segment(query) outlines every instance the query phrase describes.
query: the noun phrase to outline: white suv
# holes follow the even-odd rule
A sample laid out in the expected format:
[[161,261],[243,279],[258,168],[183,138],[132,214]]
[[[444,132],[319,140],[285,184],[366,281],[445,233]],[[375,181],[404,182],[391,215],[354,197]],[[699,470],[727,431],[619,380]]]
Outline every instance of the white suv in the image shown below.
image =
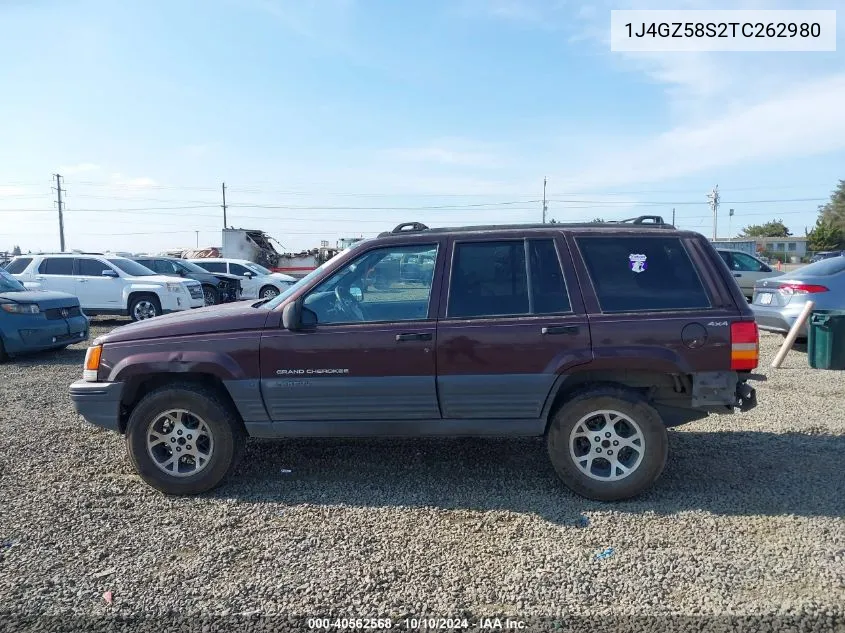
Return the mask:
[[243,299],[274,298],[298,281],[289,275],[271,271],[266,268],[248,260],[224,258],[199,258],[188,260],[213,273],[226,273],[239,276],[241,282]]
[[28,288],[67,292],[77,296],[86,315],[128,315],[135,321],[151,318],[162,314],[205,306],[202,285],[197,281],[161,275],[125,257],[84,253],[60,253],[19,256],[14,258],[5,269]]

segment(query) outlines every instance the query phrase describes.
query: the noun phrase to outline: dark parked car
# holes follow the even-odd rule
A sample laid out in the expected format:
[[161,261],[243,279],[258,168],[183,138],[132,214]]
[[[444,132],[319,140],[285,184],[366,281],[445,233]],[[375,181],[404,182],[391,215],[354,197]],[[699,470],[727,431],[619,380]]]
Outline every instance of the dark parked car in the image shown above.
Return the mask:
[[241,285],[240,280],[237,276],[223,273],[212,273],[189,261],[177,258],[158,256],[160,257],[136,257],[132,259],[159,274],[178,276],[201,282],[206,306],[237,301],[241,300]]
[[809,261],[811,263],[815,263],[822,260],[845,255],[845,251],[824,251],[816,253]]
[[[757,406],[755,391],[748,383],[758,362],[758,333],[753,314],[726,264],[703,235],[673,228],[652,216],[619,223],[496,226],[435,229],[412,223],[354,245],[275,298],[174,315],[116,329],[94,341],[85,360],[83,379],[69,387],[77,411],[92,423],[124,434],[132,463],[146,483],[169,494],[197,494],[217,486],[241,456],[247,436],[266,438],[376,436],[545,436],[551,461],[565,485],[592,499],[613,500],[637,495],[659,478],[667,458],[667,427],[719,413],[730,414]],[[433,258],[434,274],[411,286],[395,275],[383,291],[362,291],[367,277],[381,260],[411,255]]]
[[78,343],[88,339],[89,325],[88,318],[82,313],[78,298],[68,293],[32,290],[28,290],[16,279],[4,270],[0,269],[0,361],[5,360],[7,356],[14,356],[22,353],[64,348],[74,343]]

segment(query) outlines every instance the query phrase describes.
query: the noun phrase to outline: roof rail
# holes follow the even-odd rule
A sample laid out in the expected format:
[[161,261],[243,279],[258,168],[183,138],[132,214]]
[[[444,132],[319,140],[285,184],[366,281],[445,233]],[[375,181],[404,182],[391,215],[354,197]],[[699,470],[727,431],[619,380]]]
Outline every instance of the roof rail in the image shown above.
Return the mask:
[[[609,220],[608,223],[630,223],[638,225],[645,224],[657,224],[664,225],[665,223],[661,215],[644,215],[634,218],[630,218],[622,220]],[[650,222],[646,222],[646,220],[650,220]]]
[[429,227],[422,223],[418,222],[408,222],[397,225],[392,231],[386,232],[382,232],[378,237],[384,237],[391,235],[402,233],[419,232],[429,230]]

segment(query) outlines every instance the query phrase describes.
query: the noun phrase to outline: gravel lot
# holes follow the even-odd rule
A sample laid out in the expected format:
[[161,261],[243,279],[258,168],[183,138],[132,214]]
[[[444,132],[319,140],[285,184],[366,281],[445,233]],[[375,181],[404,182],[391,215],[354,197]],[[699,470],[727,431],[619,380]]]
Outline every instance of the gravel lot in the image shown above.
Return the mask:
[[[72,409],[66,386],[80,375],[85,345],[0,366],[0,630],[105,628],[108,616],[126,617],[125,630],[309,629],[304,620],[291,624],[285,616],[393,617],[395,628],[406,629],[402,617],[510,617],[526,624],[524,630],[556,630],[545,618],[556,618],[580,630],[707,629],[732,622],[727,616],[750,616],[748,630],[762,630],[764,621],[778,631],[789,622],[804,630],[845,630],[845,388],[843,373],[808,369],[805,353],[795,349],[779,371],[768,368],[782,337],[763,334],[761,370],[770,380],[757,384],[760,406],[749,414],[709,418],[670,432],[670,462],[654,489],[638,500],[606,505],[577,498],[558,483],[539,440],[293,441],[281,444],[252,441],[234,478],[213,494],[197,498],[168,499],[140,482],[130,469],[121,437],[86,424]],[[99,320],[91,333],[98,335],[116,323]],[[594,557],[608,547],[615,552],[601,561]]]

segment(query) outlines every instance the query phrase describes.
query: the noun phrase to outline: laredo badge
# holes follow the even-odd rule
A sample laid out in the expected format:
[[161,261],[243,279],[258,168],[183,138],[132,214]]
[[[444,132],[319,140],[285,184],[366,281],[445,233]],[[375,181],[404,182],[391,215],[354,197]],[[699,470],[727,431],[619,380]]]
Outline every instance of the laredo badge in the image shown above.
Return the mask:
[[647,268],[647,256],[644,254],[629,254],[629,262],[632,272],[639,273],[645,272]]

